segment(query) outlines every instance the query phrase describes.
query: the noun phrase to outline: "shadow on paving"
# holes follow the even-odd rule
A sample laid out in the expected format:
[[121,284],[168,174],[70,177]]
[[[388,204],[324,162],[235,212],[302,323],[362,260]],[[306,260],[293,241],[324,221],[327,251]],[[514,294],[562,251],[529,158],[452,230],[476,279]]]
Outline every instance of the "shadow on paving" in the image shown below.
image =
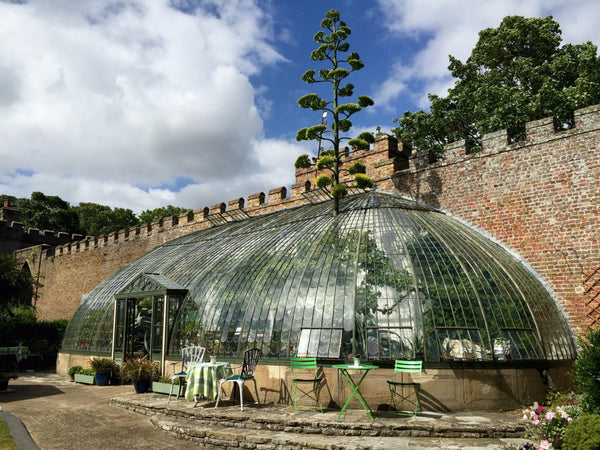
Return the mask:
[[[202,401],[196,405],[183,399],[167,401],[168,396],[157,394],[136,395],[131,385],[102,387],[77,384],[55,374],[25,374],[10,384],[11,392],[0,395],[1,409],[20,419],[33,440],[42,449],[76,449],[83,448],[145,449],[149,448],[178,449],[197,448],[222,449],[233,443],[235,447],[285,449],[331,448],[348,449],[449,448],[504,448],[507,443],[517,442],[515,431],[522,425],[515,415],[494,413],[477,413],[451,414],[424,412],[416,418],[389,417],[384,411],[377,411],[375,421],[371,421],[362,409],[349,410],[338,420],[339,409],[295,415],[292,407],[285,405],[247,404],[241,412],[238,404],[226,401],[215,410],[214,402]],[[463,430],[466,434],[486,432],[494,428],[499,434],[481,439],[445,438],[442,434]]]
[[10,390],[0,395],[0,403],[9,403],[15,401],[21,401],[31,399],[37,399],[45,397],[59,395],[63,393],[61,390],[54,386],[48,385],[26,385],[18,384],[11,380],[10,385]]

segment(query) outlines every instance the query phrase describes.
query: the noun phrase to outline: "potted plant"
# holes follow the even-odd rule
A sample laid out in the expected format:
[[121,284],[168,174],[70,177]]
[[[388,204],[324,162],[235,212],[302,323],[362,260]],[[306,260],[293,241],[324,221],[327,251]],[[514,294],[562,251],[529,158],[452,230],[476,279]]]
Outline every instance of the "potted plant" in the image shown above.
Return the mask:
[[445,361],[450,361],[454,360],[454,349],[452,343],[450,339],[445,339],[443,343],[442,344],[442,353],[440,356],[440,360]]
[[77,383],[87,384],[91,385],[95,384],[95,374],[93,370],[91,369],[82,369],[84,370],[79,373],[75,373],[74,376],[74,381]]
[[90,365],[91,369],[95,372],[95,381],[98,386],[107,386],[112,376],[112,373],[118,369],[115,363],[111,358],[97,357],[93,357],[90,361]]
[[70,367],[68,371],[68,374],[70,378],[70,381],[74,381],[74,377],[76,373],[77,374],[83,373],[84,369],[83,367],[79,365],[75,365],[75,366]]
[[143,393],[147,392],[153,380],[158,379],[158,377],[160,372],[158,362],[149,360],[146,356],[129,359],[124,363],[121,369],[121,376],[123,380],[132,380],[135,389],[137,393]]
[[9,373],[0,372],[0,391],[6,391],[8,388],[9,380],[18,378],[18,374],[7,374]]
[[[158,381],[152,381],[152,391],[155,393],[169,394],[171,387],[171,378],[165,375],[161,375]],[[181,378],[176,378],[174,383],[175,385],[174,390],[178,389]]]
[[424,342],[422,337],[420,336],[415,336],[414,343],[413,342],[414,358],[417,360],[423,360],[424,356]]

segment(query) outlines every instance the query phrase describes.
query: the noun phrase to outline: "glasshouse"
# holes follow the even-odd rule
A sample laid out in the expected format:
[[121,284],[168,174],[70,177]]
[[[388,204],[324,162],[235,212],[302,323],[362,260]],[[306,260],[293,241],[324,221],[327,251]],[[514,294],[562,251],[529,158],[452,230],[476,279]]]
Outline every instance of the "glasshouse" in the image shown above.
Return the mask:
[[394,359],[419,359],[428,364],[484,364],[503,367],[521,363],[536,364],[573,360],[576,356],[575,338],[557,301],[532,270],[514,254],[453,217],[403,197],[375,190],[347,196],[342,200],[340,212],[334,216],[332,200],[316,200],[309,204],[217,225],[168,242],[132,262],[102,282],[84,298],[70,321],[62,346],[63,353],[105,354],[121,361],[140,351],[165,366],[165,359],[178,359],[184,346],[201,345],[218,358],[239,358],[245,349],[257,347],[262,350],[264,364],[283,362],[294,356],[315,356],[325,364],[356,357],[389,367]]

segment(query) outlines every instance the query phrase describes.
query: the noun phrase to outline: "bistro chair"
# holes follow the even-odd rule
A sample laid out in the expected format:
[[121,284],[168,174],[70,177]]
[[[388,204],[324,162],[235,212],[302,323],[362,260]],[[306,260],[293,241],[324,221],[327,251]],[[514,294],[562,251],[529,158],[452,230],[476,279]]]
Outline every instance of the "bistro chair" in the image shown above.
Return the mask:
[[[295,411],[302,410],[320,410],[321,414],[323,410],[320,399],[321,382],[324,378],[318,377],[318,371],[316,357],[307,357],[301,358],[293,356],[290,360],[291,371],[292,375],[293,403]],[[305,397],[315,401],[315,407],[304,405],[299,405],[298,402]]]
[[[237,383],[239,388],[241,409],[243,412],[243,386],[246,381],[252,380],[254,383],[257,401],[260,405],[260,401],[255,378],[254,377],[254,373],[259,359],[262,355],[262,351],[256,348],[244,351],[243,364],[232,368],[233,369],[237,369],[241,367],[241,371],[239,375],[234,375],[220,380],[218,394],[215,406],[215,410],[217,408],[220,401],[223,384],[229,381]],[[232,389],[232,398],[235,399],[235,389]]]
[[[402,402],[406,402],[415,406],[414,413],[408,414],[399,411],[398,414],[405,415],[411,415],[415,417],[420,408],[419,396],[421,383],[422,365],[423,361],[414,361],[396,360],[394,368],[394,379],[387,381],[390,391],[390,411],[393,405],[396,410],[396,396]],[[403,393],[406,387],[409,392]],[[418,377],[418,381],[414,380]]]
[[199,346],[193,346],[189,347],[182,348],[181,371],[171,376],[171,384],[168,402],[169,403],[171,398],[174,384],[176,379],[179,379],[177,398],[178,400],[181,393],[183,384],[184,386],[184,381],[187,376],[187,370],[192,365],[202,363],[206,348]]

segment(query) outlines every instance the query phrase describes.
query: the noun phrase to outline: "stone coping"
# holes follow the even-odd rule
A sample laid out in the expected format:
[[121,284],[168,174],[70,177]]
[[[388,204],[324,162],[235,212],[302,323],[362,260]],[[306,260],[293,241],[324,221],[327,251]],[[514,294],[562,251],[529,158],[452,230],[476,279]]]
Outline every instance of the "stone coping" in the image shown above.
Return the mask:
[[525,422],[518,413],[464,412],[452,414],[425,411],[415,417],[403,416],[387,411],[375,411],[375,418],[372,422],[362,409],[346,410],[342,418],[338,419],[339,410],[329,410],[323,413],[315,411],[303,411],[295,414],[293,407],[285,405],[263,404],[245,404],[244,411],[240,411],[239,404],[223,403],[229,406],[214,408],[214,402],[201,400],[195,408],[193,402],[172,399],[168,404],[166,396],[158,394],[145,394],[117,397],[112,399],[110,404],[152,417],[156,420],[177,421],[182,428],[187,424],[203,425],[215,428],[236,430],[237,434],[260,430],[330,436],[430,437],[451,438],[523,438],[525,431]]

